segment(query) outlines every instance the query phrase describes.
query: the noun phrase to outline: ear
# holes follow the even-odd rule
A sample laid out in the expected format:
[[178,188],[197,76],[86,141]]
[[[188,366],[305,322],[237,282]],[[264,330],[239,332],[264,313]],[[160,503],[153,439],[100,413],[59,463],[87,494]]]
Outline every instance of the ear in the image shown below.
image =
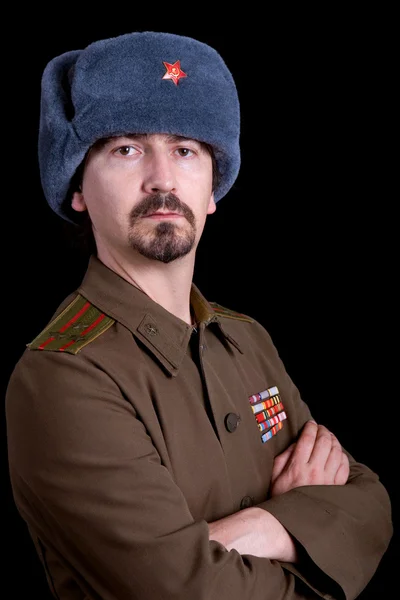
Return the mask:
[[75,191],[73,194],[72,198],[71,205],[74,210],[78,212],[83,212],[87,210],[87,206],[85,202],[83,193],[80,191]]
[[216,210],[216,205],[214,197],[214,191],[211,196],[207,211],[207,214],[213,214]]

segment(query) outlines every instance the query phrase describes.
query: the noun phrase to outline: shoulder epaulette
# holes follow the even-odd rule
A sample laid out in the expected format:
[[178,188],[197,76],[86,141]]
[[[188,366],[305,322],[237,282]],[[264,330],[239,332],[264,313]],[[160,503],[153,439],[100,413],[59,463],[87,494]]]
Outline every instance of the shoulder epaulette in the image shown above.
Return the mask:
[[76,354],[85,346],[91,342],[107,330],[116,321],[103,313],[85,298],[78,294],[76,298],[53,320],[45,328],[32,342],[26,345],[31,350],[40,350],[65,352]]
[[234,319],[247,322],[253,323],[255,320],[248,316],[238,312],[234,311],[222,306],[215,302],[209,302],[214,311],[218,316],[223,317]]

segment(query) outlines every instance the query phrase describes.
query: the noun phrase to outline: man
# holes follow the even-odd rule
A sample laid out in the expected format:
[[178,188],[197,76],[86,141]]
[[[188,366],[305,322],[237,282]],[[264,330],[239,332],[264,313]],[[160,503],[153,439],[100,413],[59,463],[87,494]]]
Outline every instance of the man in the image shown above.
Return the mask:
[[310,598],[355,599],[372,577],[392,535],[389,497],[375,472],[351,458],[332,433],[315,422],[290,379],[266,330],[252,318],[208,302],[192,282],[196,251],[207,217],[235,182],[239,168],[239,103],[232,75],[217,51],[196,40],[166,33],[138,32],[95,42],[82,51],[70,51],[50,61],[43,74],[39,150],[42,185],[49,205],[63,218],[77,223],[89,218],[97,247],[81,285],[60,305],[47,327],[31,342],[13,372],[7,391],[7,428],[11,479],[16,504],[28,527],[56,599],[163,600],[256,600]]

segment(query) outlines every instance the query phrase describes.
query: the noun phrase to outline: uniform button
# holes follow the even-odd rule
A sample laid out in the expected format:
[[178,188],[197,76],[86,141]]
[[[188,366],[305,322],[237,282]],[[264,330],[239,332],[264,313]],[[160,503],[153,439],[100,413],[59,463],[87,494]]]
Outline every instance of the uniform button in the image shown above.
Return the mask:
[[146,323],[144,327],[146,332],[150,335],[154,336],[155,335],[158,333],[158,330],[156,326],[150,323]]
[[245,509],[250,507],[253,506],[254,502],[252,498],[249,496],[245,496],[241,501],[240,505],[240,509]]
[[228,432],[234,432],[237,428],[240,422],[240,416],[234,413],[228,413],[225,418],[225,426]]

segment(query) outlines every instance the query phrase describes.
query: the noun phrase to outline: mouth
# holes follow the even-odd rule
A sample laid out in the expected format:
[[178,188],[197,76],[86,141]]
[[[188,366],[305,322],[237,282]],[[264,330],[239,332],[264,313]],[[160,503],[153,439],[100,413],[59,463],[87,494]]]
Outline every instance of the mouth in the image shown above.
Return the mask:
[[180,218],[184,218],[182,214],[178,213],[170,212],[156,212],[144,216],[143,218],[149,218],[154,220],[175,219]]

